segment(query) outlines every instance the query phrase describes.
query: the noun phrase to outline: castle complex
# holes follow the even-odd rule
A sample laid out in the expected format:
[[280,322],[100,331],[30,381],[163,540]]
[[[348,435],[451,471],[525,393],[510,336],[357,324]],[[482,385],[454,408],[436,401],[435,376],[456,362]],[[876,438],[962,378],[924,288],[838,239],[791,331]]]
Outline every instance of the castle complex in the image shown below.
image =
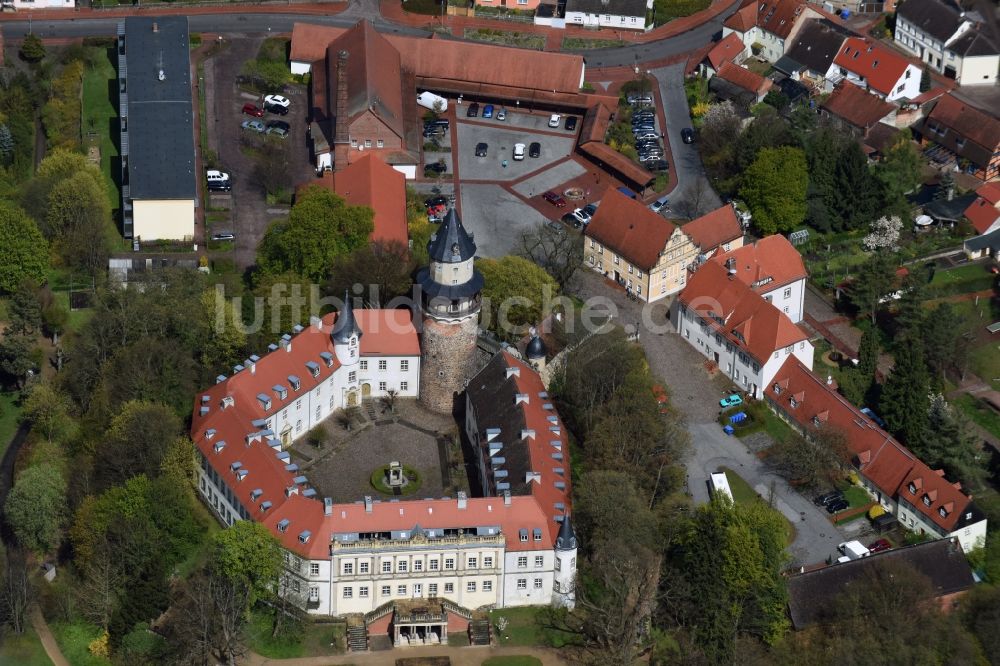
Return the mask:
[[[396,644],[446,642],[448,631],[469,631],[476,608],[543,604],[573,605],[577,542],[570,521],[568,446],[563,426],[534,367],[502,351],[473,379],[482,277],[473,266],[476,245],[452,209],[429,244],[430,265],[418,273],[424,331],[420,337],[407,310],[355,310],[346,300],[343,308],[282,336],[262,357],[252,356],[196,397],[191,435],[199,454],[198,491],[224,524],[253,519],[268,527],[284,547],[287,575],[283,586],[312,614],[353,616],[356,630],[363,620],[365,635],[388,634]],[[467,383],[464,431],[477,456],[484,496],[375,500],[375,492],[344,505],[319,496],[287,451],[298,438],[339,410],[394,394],[415,398],[432,411],[451,413]],[[533,342],[534,357],[545,353],[540,341]]]

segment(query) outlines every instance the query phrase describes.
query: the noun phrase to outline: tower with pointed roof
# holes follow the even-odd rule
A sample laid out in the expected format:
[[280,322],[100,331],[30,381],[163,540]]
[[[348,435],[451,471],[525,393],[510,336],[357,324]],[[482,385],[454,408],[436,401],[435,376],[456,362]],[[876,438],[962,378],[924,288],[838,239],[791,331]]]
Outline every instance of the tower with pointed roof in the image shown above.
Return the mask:
[[553,597],[556,604],[571,608],[575,605],[575,581],[577,550],[578,544],[569,513],[566,513],[562,520],[555,544],[555,570],[553,592]]
[[457,213],[452,207],[448,212],[438,231],[431,239],[428,245],[430,264],[417,273],[417,282],[420,288],[423,323],[421,338],[422,355],[420,387],[420,402],[431,410],[441,413],[452,413],[455,394],[461,391],[474,368],[483,277],[474,267],[476,248],[472,235],[465,230]]
[[338,360],[342,366],[349,366],[357,364],[360,356],[360,340],[362,333],[354,314],[349,294],[345,289],[343,304],[331,332],[331,338],[334,344],[334,349]]

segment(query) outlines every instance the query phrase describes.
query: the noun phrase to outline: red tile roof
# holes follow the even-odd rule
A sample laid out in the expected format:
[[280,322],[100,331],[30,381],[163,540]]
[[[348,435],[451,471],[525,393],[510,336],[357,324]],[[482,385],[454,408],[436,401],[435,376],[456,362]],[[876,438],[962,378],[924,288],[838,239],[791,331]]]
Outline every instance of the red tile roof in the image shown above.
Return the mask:
[[978,234],[985,234],[990,228],[1000,217],[1000,210],[995,205],[991,205],[989,201],[981,196],[978,196],[968,207],[964,212],[965,217],[969,219]]
[[747,2],[724,22],[724,26],[732,29],[736,31],[744,33],[754,27],[757,15],[756,3],[755,0],[747,0]]
[[808,278],[808,274],[800,254],[784,236],[776,234],[764,238],[750,245],[746,245],[726,253],[713,255],[712,261],[724,266],[729,259],[733,259],[736,277],[759,293],[768,292],[791,283]]
[[727,81],[740,88],[757,94],[758,96],[772,86],[771,82],[763,77],[743,67],[730,62],[725,62],[718,69],[716,76],[723,80]]
[[863,130],[868,130],[897,109],[895,105],[884,100],[858,86],[848,83],[841,83],[821,106],[827,112]]
[[397,242],[406,247],[408,241],[406,207],[405,176],[374,155],[365,155],[344,169],[332,176],[334,190],[351,205],[371,207],[374,212],[374,228],[369,238],[373,241]]
[[[723,335],[739,349],[745,350],[762,365],[768,361],[775,352],[808,339],[807,335],[786,315],[741,281],[730,278],[722,265],[714,262],[706,262],[688,280],[687,285],[678,297],[681,303],[695,312],[716,331]],[[718,316],[725,324],[718,324]]]
[[977,194],[991,205],[995,206],[1000,204],[1000,182],[991,182],[985,183],[976,190]]
[[606,144],[602,141],[589,141],[578,146],[579,150],[618,175],[635,187],[644,188],[651,184],[655,179],[654,175],[634,161]]
[[847,39],[834,59],[834,63],[865,79],[869,87],[886,96],[892,93],[898,82],[903,76],[910,63],[903,57],[868,39],[853,37]]
[[648,271],[656,265],[669,239],[676,227],[641,203],[632,199],[613,189],[609,188],[602,199],[601,204],[585,231],[585,235],[598,241],[642,270]]
[[805,8],[805,3],[801,0],[746,0],[743,6],[724,22],[725,26],[737,31],[745,33],[755,25],[783,39],[788,37]]
[[334,98],[337,90],[338,53],[346,51],[349,55],[346,66],[348,90],[347,110],[352,122],[364,113],[372,112],[400,138],[405,138],[401,65],[400,53],[367,21],[363,19],[330,43],[327,49],[328,96],[328,108],[332,111],[337,107]]
[[[327,559],[334,534],[413,529],[417,525],[425,529],[497,526],[506,537],[506,548],[511,551],[551,549],[559,528],[553,519],[552,488],[540,489],[539,495],[511,497],[509,504],[499,497],[469,498],[463,510],[455,499],[418,500],[398,502],[374,502],[369,513],[363,504],[334,504],[328,516],[321,501],[301,495],[302,487],[293,481],[301,472],[286,469],[285,460],[278,458],[281,443],[257,421],[277,410],[264,411],[256,394],[266,394],[275,408],[294,400],[339,369],[335,354],[329,367],[319,355],[323,352],[335,353],[329,335],[336,318],[331,314],[322,319],[321,327],[311,326],[290,339],[290,352],[280,348],[259,359],[254,365],[208,388],[195,399],[191,436],[194,443],[249,515],[269,528],[286,548],[312,559]],[[384,354],[419,355],[419,344],[408,312],[401,310],[354,310],[361,332],[361,356]],[[542,387],[536,372],[522,370],[517,387],[536,392]],[[282,383],[290,396],[282,402],[271,387]],[[306,359],[319,365],[319,376],[315,378],[304,364]],[[295,374],[301,381],[300,391],[292,391],[288,375]],[[533,529],[542,529],[543,541],[534,542]],[[517,535],[523,529],[533,536],[523,543]],[[282,520],[290,521],[284,533],[277,528]],[[232,398],[232,404],[223,408],[223,398]],[[299,540],[306,530],[311,534],[305,542]],[[529,413],[529,422],[536,423],[536,414]]]
[[[826,414],[825,427],[835,427],[846,436],[848,448],[862,474],[887,497],[903,497],[931,522],[949,532],[954,530],[958,521],[971,503],[971,498],[962,493],[956,485],[947,481],[940,471],[933,471],[925,464],[812,372],[796,358],[790,357],[781,367],[770,386],[766,387],[764,395],[786,415],[806,431],[815,429],[813,418],[822,413]],[[912,480],[922,491],[911,495],[908,486]],[[929,506],[923,503],[924,493],[932,498]],[[943,507],[952,509],[943,517],[938,510]],[[775,385],[781,388],[780,392],[775,392]]]
[[710,254],[722,245],[737,240],[743,236],[743,229],[732,206],[724,203],[721,207],[683,225],[680,229],[699,247],[701,254]]
[[726,62],[731,62],[745,51],[746,47],[737,33],[731,33],[714,45],[708,53],[706,57],[713,69],[718,70],[721,65]]

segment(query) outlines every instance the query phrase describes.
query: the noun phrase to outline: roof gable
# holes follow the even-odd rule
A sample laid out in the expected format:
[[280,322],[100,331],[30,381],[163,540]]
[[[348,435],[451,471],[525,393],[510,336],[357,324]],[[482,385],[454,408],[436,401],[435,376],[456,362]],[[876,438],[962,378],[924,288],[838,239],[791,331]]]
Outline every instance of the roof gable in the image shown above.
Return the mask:
[[681,229],[699,249],[702,254],[709,254],[724,244],[737,240],[743,236],[743,228],[736,216],[733,206],[729,204],[725,204],[716,209],[683,225]]
[[333,182],[333,188],[349,205],[370,207],[374,213],[373,222],[374,226],[370,237],[370,241],[398,242],[405,246],[408,242],[405,195],[405,176],[374,155],[368,154],[353,162],[343,169],[330,176]]
[[723,63],[734,60],[746,51],[746,46],[736,33],[731,33],[711,48],[706,57],[712,68],[718,70]]
[[597,211],[585,231],[585,235],[598,241],[639,268],[648,271],[656,265],[671,235],[677,227],[642,204],[613,189],[609,189],[605,194]]
[[[337,79],[341,53],[348,53],[346,62],[348,91],[347,112],[352,122],[366,112],[373,113],[400,138],[404,137],[401,61],[397,49],[381,36],[367,20],[361,21],[330,43],[327,50],[328,71],[330,76],[328,94],[335,96],[337,89]],[[337,108],[331,97],[330,110]]]
[[828,19],[806,21],[796,40],[795,44],[787,51],[787,55],[810,70],[825,75],[844,42],[850,33]]
[[775,234],[764,238],[752,244],[746,245],[726,253],[713,255],[710,260],[724,266],[731,265],[735,277],[759,293],[765,293],[808,277],[801,255],[784,236]]
[[943,43],[951,39],[958,30],[964,20],[961,15],[961,9],[950,2],[939,0],[907,0],[898,6],[897,14],[915,27]]
[[727,61],[720,66],[716,76],[733,84],[740,88],[754,93],[760,95],[765,89],[770,87],[768,80],[758,74],[738,65]]
[[897,107],[860,87],[849,83],[841,83],[821,106],[832,115],[837,117],[862,130],[866,130],[894,112]]
[[[933,108],[927,116],[927,120],[938,124],[977,144],[987,152],[992,153],[1000,149],[1000,121],[967,104],[950,94],[946,94],[936,101]],[[936,141],[939,137],[933,137]]]
[[882,47],[871,40],[853,37],[846,39],[834,60],[835,64],[865,79],[869,87],[884,95],[891,94],[896,84],[904,75],[909,65],[906,59]]

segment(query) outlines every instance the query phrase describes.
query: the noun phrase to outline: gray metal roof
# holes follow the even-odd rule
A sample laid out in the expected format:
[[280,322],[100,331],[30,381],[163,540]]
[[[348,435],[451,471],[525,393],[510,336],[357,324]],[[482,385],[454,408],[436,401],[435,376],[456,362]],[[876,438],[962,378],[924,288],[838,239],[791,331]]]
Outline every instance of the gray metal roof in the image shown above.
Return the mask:
[[450,208],[437,233],[433,235],[428,245],[428,249],[430,260],[442,263],[460,263],[473,258],[477,248],[471,236],[465,229],[454,208]]
[[346,289],[343,303],[343,307],[338,315],[331,333],[332,340],[336,343],[341,344],[347,344],[352,336],[356,335],[359,339],[363,334],[355,318],[349,293]]
[[167,199],[195,199],[197,190],[195,170],[188,23],[186,17],[133,17],[124,20],[127,70],[126,84],[127,96],[128,184],[132,200]]
[[976,236],[963,242],[966,250],[975,251],[986,249],[994,251],[1000,251],[1000,229],[987,234]]
[[798,36],[794,45],[784,54],[789,58],[813,71],[825,75],[829,67],[844,41],[850,34],[843,28],[826,19],[806,21]]
[[988,56],[1000,54],[1000,47],[992,40],[976,28],[971,28],[961,35],[947,46],[949,50],[963,57],[973,57]]
[[963,21],[962,10],[952,2],[939,0],[906,0],[897,8],[897,15],[924,32],[940,41],[945,42],[953,36]]

